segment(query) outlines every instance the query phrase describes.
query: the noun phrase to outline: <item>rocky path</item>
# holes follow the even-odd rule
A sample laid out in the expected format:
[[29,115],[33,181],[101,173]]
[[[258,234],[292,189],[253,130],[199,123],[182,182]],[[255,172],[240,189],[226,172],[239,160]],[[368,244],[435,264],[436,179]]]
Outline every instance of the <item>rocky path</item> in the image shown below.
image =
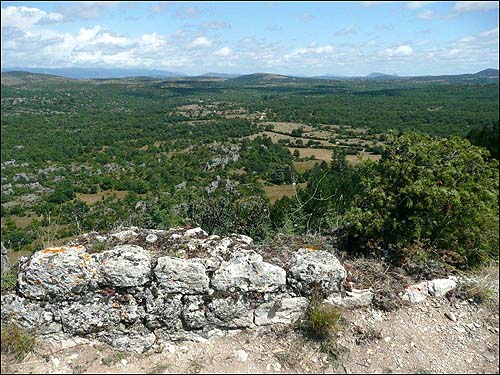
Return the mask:
[[343,312],[345,323],[336,340],[337,344],[330,355],[325,353],[321,343],[305,338],[300,332],[285,324],[245,331],[235,331],[229,336],[218,338],[205,342],[187,342],[165,345],[160,353],[140,354],[118,352],[106,345],[82,340],[76,340],[59,343],[42,343],[20,364],[9,364],[2,356],[2,373],[499,373],[498,317],[489,306],[479,305],[464,301],[451,302],[445,298],[437,298],[387,313],[367,308]]

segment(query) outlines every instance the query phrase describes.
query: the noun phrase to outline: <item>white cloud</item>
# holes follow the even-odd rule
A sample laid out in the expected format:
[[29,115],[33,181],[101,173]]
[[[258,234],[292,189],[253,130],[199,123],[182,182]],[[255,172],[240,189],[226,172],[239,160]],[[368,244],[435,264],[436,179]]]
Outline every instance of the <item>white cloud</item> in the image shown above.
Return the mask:
[[343,36],[354,35],[358,33],[358,31],[356,27],[352,25],[342,29],[336,31],[334,35],[337,36]]
[[410,1],[406,6],[407,8],[412,10],[421,8],[429,4],[435,3],[435,1]]
[[306,57],[317,57],[317,55],[328,55],[334,53],[335,48],[331,45],[318,46],[313,42],[309,47],[301,48],[296,49],[290,53],[284,55],[284,60],[289,60]]
[[390,48],[385,50],[386,54],[390,57],[395,56],[408,56],[412,54],[413,50],[410,46],[406,45],[402,45],[395,48]]
[[425,10],[427,11],[423,11],[418,14],[417,17],[421,19],[432,19],[434,14],[432,10]]
[[480,11],[487,11],[497,9],[500,7],[498,1],[459,1],[455,3],[451,11],[456,14],[471,12]]
[[308,22],[312,21],[315,17],[314,15],[307,13],[306,13],[302,15],[300,19],[304,22]]
[[105,12],[117,6],[122,2],[118,1],[80,1],[78,2],[73,2],[68,5],[64,4],[58,5],[56,8],[59,13],[63,14],[66,19],[70,19],[79,18],[88,20],[93,19],[99,18],[104,16]]
[[218,50],[213,54],[216,56],[226,57],[230,55],[231,55],[232,51],[229,47],[226,46]]
[[207,38],[203,36],[195,38],[192,42],[191,41],[188,45],[189,48],[210,47],[212,44],[212,42]]
[[7,6],[6,8],[2,8],[1,19],[2,27],[14,27],[23,30],[28,30],[37,25],[55,23],[62,22],[64,18],[62,14],[56,13],[48,13],[40,9],[21,6],[20,7],[14,6]]

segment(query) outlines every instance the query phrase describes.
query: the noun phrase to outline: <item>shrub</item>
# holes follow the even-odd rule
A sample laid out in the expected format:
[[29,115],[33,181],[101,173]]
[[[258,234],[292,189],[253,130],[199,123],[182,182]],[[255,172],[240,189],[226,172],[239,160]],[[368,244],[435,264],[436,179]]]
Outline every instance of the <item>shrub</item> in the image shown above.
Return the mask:
[[379,162],[365,162],[362,175],[361,190],[347,216],[347,232],[352,244],[359,246],[369,243],[372,249],[392,249],[390,255],[400,258],[403,249],[418,241],[427,241],[436,252],[447,255],[447,261],[462,266],[474,266],[492,258],[498,258],[498,188],[499,184],[498,161],[490,159],[487,150],[471,145],[469,141],[458,137],[438,138],[416,134],[405,134],[396,139],[388,148]]
[[340,330],[340,325],[342,317],[340,310],[333,306],[323,303],[319,303],[317,299],[313,298],[311,301],[308,317],[303,327],[310,336],[322,340],[331,339],[332,335]]
[[16,284],[16,275],[13,271],[9,270],[1,273],[1,290],[2,292],[14,289],[14,288]]
[[36,343],[35,335],[13,324],[8,324],[10,325],[3,326],[1,332],[1,351],[6,354],[15,356],[16,361],[21,362],[26,356],[28,354],[33,351]]

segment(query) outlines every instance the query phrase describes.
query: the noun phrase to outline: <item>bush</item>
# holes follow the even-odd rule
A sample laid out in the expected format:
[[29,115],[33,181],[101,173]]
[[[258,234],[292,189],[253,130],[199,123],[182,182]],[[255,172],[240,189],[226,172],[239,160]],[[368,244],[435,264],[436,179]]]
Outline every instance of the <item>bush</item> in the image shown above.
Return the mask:
[[469,141],[458,137],[444,138],[433,138],[427,135],[407,134],[399,137],[390,145],[379,162],[366,162],[362,173],[361,190],[347,216],[347,232],[351,243],[359,247],[366,243],[373,251],[381,248],[390,249],[390,256],[401,257],[404,249],[418,241],[429,243],[429,249],[437,249],[436,253],[447,256],[446,261],[461,266],[474,266],[493,258],[498,258],[498,190],[499,184],[498,161],[490,159],[487,150],[471,145]]
[[324,340],[331,339],[332,335],[340,330],[342,316],[340,310],[333,306],[318,302],[317,298],[312,298],[310,307],[308,317],[303,327],[307,334],[317,339]]
[[10,324],[2,327],[1,334],[1,351],[6,354],[15,356],[16,361],[21,362],[26,356],[28,354],[33,351],[36,343],[35,335],[34,334],[23,329],[14,324]]
[[1,292],[2,292],[14,289],[14,288],[16,284],[16,275],[13,271],[9,270],[8,271],[2,272],[1,275]]

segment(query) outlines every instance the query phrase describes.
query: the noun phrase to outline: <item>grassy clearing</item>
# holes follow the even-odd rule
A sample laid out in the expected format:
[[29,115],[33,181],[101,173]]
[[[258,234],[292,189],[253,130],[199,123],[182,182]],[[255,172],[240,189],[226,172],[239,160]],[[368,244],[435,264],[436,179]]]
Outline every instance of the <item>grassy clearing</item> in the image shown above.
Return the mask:
[[[35,219],[39,219],[40,217],[35,215],[33,216],[10,216],[9,219],[12,219],[18,228],[24,228],[28,226]],[[6,223],[4,223],[5,219],[3,216],[1,219],[1,224],[2,226]]]
[[309,160],[307,161],[297,162],[293,162],[293,166],[297,172],[302,173],[303,173],[308,170],[313,169],[315,165],[320,163],[320,161],[316,160]]
[[330,161],[332,156],[333,150],[328,149],[314,148],[303,148],[287,147],[287,149],[293,154],[294,150],[298,150],[300,154],[300,157],[308,157],[315,156],[317,160],[321,160]]
[[266,195],[272,203],[273,203],[284,196],[288,196],[291,197],[295,195],[296,191],[296,187],[300,187],[304,188],[306,185],[306,183],[301,183],[296,186],[292,184],[288,185],[282,185],[264,186],[263,189],[265,191]]
[[117,199],[123,199],[128,193],[128,191],[109,190],[105,190],[98,193],[92,194],[87,194],[77,193],[77,199],[78,199],[84,202],[89,205],[95,204],[96,203],[102,200],[106,197],[113,196],[115,193]]

